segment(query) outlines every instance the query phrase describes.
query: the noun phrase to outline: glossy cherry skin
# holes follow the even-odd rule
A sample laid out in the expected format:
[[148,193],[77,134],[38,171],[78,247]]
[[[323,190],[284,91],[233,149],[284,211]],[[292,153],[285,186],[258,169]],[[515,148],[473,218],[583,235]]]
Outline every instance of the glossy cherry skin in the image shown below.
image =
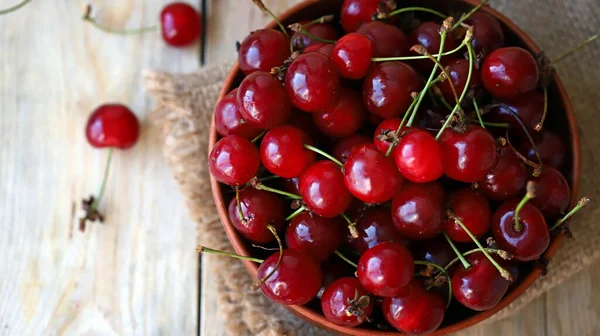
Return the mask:
[[404,32],[395,26],[379,21],[371,21],[360,26],[357,32],[368,37],[373,43],[372,57],[397,57],[406,55],[409,49],[408,38]]
[[304,201],[311,211],[321,216],[329,218],[336,217],[342,214],[346,209],[352,200],[352,197],[344,185],[344,177],[340,167],[331,161],[318,161],[304,171],[300,178],[299,185],[300,192]]
[[[559,136],[556,133],[546,130],[539,132],[531,133],[535,146],[543,164],[557,169],[561,168],[565,161],[566,153],[567,149],[565,144]],[[532,162],[537,162],[538,160],[532,145],[531,142],[525,139],[518,146],[519,152]]]
[[360,145],[370,143],[371,139],[363,135],[359,134],[354,134],[338,140],[334,146],[332,151],[332,155],[338,160],[343,163],[345,163],[352,150],[356,147]]
[[234,135],[238,135],[250,140],[257,136],[262,130],[246,122],[240,112],[237,103],[237,95],[238,89],[235,88],[221,99],[217,103],[214,110],[215,126],[219,135],[223,136]]
[[528,170],[514,152],[509,146],[505,146],[498,149],[498,152],[495,166],[489,171],[483,179],[477,182],[480,191],[489,199],[499,201],[507,200],[516,196],[523,191],[529,175]]
[[[402,120],[399,118],[388,118],[380,122],[375,131],[373,137],[373,143],[382,153],[386,154],[393,141],[390,139],[388,134],[391,132],[396,132],[400,126]],[[396,145],[392,151],[392,153],[396,151],[397,147]],[[400,134],[407,128],[403,127]],[[388,138],[388,139],[382,137],[388,135]],[[391,157],[393,158],[393,154]]]
[[285,124],[285,123],[292,113],[292,105],[282,84],[277,78],[266,72],[256,71],[245,77],[242,81],[238,89],[237,97],[238,107],[242,115],[247,122],[256,127],[264,129],[268,129]]
[[382,203],[391,199],[402,184],[403,178],[398,171],[393,162],[382,153],[372,144],[365,144],[357,147],[353,150],[344,165],[344,180],[347,190],[357,198],[366,203]]
[[307,210],[295,216],[291,221],[286,231],[286,244],[288,248],[298,250],[308,255],[317,261],[322,262],[331,256],[337,248],[341,246],[344,235],[344,227],[339,219],[335,218],[326,218],[311,214]]
[[[452,210],[454,214],[467,228],[475,237],[479,239],[484,237],[489,230],[491,222],[491,209],[487,199],[469,187],[465,187],[457,190],[451,193],[448,198],[446,206]],[[452,240],[457,242],[468,243],[472,241],[468,234],[462,228],[454,218],[446,218],[444,222],[444,230]]]
[[515,260],[522,261],[529,261],[537,259],[543,254],[548,247],[550,242],[550,235],[548,226],[541,212],[535,206],[530,203],[526,203],[519,212],[519,222],[522,227],[518,232],[515,228],[515,210],[521,199],[513,199],[502,204],[494,213],[492,221],[492,232],[494,239],[500,248],[512,254]]
[[286,72],[285,81],[285,86],[293,104],[300,109],[306,112],[319,112],[333,107],[337,104],[339,97],[340,85],[338,71],[336,66],[330,58],[319,52],[308,52],[300,55],[292,62]]
[[496,147],[494,138],[488,131],[478,126],[472,124],[462,133],[452,129],[445,129],[438,141],[441,149],[444,171],[447,176],[455,180],[469,183],[481,180],[495,166],[496,152]]
[[441,266],[445,266],[456,257],[456,255],[446,240],[441,235],[429,240],[419,242],[410,247],[414,259],[427,262],[434,263]]
[[289,43],[284,34],[277,30],[273,29],[261,29],[252,32],[243,40],[238,51],[238,63],[240,68],[246,76],[256,71],[270,72],[273,67],[281,66],[286,59],[290,57]]
[[424,130],[416,128],[411,128],[403,135],[396,148],[393,152],[393,157],[397,167],[401,174],[407,179],[413,182],[420,183],[435,181],[443,175],[444,171],[440,146],[433,136],[428,132]]
[[240,186],[249,182],[251,178],[255,176],[260,165],[260,155],[258,150],[255,145],[248,140],[240,136],[232,135],[219,140],[215,145],[209,155],[208,164],[211,175],[219,182],[232,186]]
[[[321,301],[321,308],[327,320],[337,325],[355,327],[367,321],[373,311],[375,300],[369,297],[369,295],[356,278],[352,277],[345,277],[337,280],[327,287],[322,296]],[[362,302],[365,306],[363,307],[360,301],[361,297],[365,297]]]
[[312,141],[306,134],[296,127],[289,125],[285,125],[269,130],[264,136],[261,142],[260,149],[261,160],[266,169],[273,174],[286,178],[292,178],[298,176],[315,161],[316,156],[314,152],[304,148],[304,144],[313,145]]
[[[452,291],[455,299],[463,305],[473,310],[482,311],[490,309],[497,305],[507,291],[510,282],[502,277],[499,272],[482,252],[476,252],[465,257],[470,265],[469,269],[465,269],[462,265],[457,266],[456,270],[452,273]],[[499,261],[501,260],[494,256]]]
[[312,114],[313,122],[322,133],[330,137],[338,138],[342,137],[346,137],[356,133],[362,126],[367,115],[367,111],[363,103],[360,93],[348,88],[341,88],[339,100],[335,107],[321,112],[316,112]]
[[420,92],[422,85],[421,80],[418,74],[412,67],[405,63],[399,62],[383,62],[373,66],[365,78],[363,85],[363,99],[369,111],[383,118],[388,118],[397,117],[403,115],[412,102],[411,92]]
[[367,37],[358,33],[349,33],[341,38],[336,42],[333,50],[332,59],[339,70],[340,76],[351,79],[357,79],[365,77],[371,65],[372,49],[372,41]]
[[439,183],[434,182],[424,184],[406,183],[404,186],[393,198],[391,211],[393,222],[400,233],[404,236],[414,240],[420,240],[433,238],[441,233],[443,228],[444,212],[444,189]]
[[356,246],[359,253],[364,253],[365,251],[382,242],[392,242],[406,246],[408,243],[407,239],[401,235],[399,231],[395,227],[389,209],[382,207],[376,207],[365,210],[357,225],[357,229],[359,233],[359,237],[356,242]]
[[312,114],[306,113],[295,109],[291,117],[287,120],[286,124],[291,125],[299,129],[307,135],[309,136],[313,143],[318,143],[323,139],[323,134],[319,130],[314,123],[312,119]]
[[538,66],[533,56],[527,50],[517,47],[507,47],[498,49],[489,54],[484,60],[481,70],[481,77],[486,90],[496,97],[501,98],[512,98],[528,92],[532,91],[536,88],[539,78],[539,73]]
[[[281,263],[272,275],[264,283],[261,287],[262,292],[266,297],[275,302],[284,305],[304,305],[313,299],[317,294],[320,288],[322,280],[322,272],[318,263],[302,252],[292,249],[286,249],[283,253],[283,257]],[[260,280],[272,272],[276,265],[279,257],[279,251],[270,256],[259,266],[257,276]]]
[[471,42],[472,45],[476,54],[484,53],[485,54],[504,46],[504,34],[500,23],[492,15],[482,12],[475,12],[464,22],[475,27],[473,38]]
[[[446,69],[450,77],[455,90],[456,90],[456,96],[455,96],[449,81],[446,80],[438,84],[439,89],[441,90],[444,98],[451,106],[454,106],[457,98],[455,98],[460,96],[467,85],[467,81],[469,69],[469,61],[462,59],[444,58],[441,63]],[[468,88],[473,89],[478,88],[481,84],[480,75],[480,71],[474,67],[473,68]]]
[[160,18],[162,37],[165,42],[170,45],[176,47],[184,46],[192,43],[197,40],[200,35],[202,29],[200,16],[196,10],[188,4],[181,2],[174,2],[165,6],[161,12]]
[[536,206],[548,220],[555,219],[561,214],[566,211],[570,201],[571,193],[570,187],[564,176],[557,170],[551,167],[545,167],[539,176],[532,179],[534,181],[536,190],[536,197],[529,202]]
[[135,145],[139,137],[140,128],[138,119],[129,108],[121,104],[104,104],[94,110],[88,119],[85,132],[87,140],[93,147],[100,148],[106,147],[117,148],[124,150],[130,148]]
[[372,21],[372,18],[379,8],[380,4],[384,4],[386,11],[391,9],[388,4],[379,0],[344,0],[341,10],[340,19],[343,29],[348,33],[354,32],[364,23]]
[[333,51],[334,45],[332,44],[325,44],[319,43],[321,44],[314,44],[304,50],[305,53],[312,52],[319,52],[325,55],[326,56],[331,58]]
[[401,293],[403,287],[409,283],[414,273],[414,261],[409,251],[402,245],[390,242],[383,242],[376,245],[362,254],[357,264],[357,277],[363,287],[370,293],[377,296],[386,297],[392,297]]
[[[327,40],[338,40],[338,34],[335,28],[331,24],[321,23],[315,23],[310,25],[304,26],[304,27],[308,33],[319,38]],[[321,42],[314,40],[306,35],[300,32],[296,32],[291,36],[292,44],[295,50],[306,50],[304,49],[313,45],[321,44]]]
[[239,233],[254,243],[259,244],[264,244],[275,240],[273,233],[267,229],[267,225],[272,225],[276,230],[281,231],[284,226],[284,205],[281,199],[276,195],[269,192],[247,187],[239,192],[240,206],[245,222],[241,221],[237,201],[235,197],[230,201],[228,208],[229,217],[233,225]]
[[383,299],[382,306],[383,313],[387,322],[397,329],[409,335],[426,335],[431,333],[439,327],[444,319],[446,308],[446,304],[442,298],[435,293],[426,291],[421,284],[416,279],[412,279],[408,285],[398,294],[393,297],[387,297]]
[[[436,54],[440,51],[441,36],[439,32],[441,27],[438,23],[430,21],[422,23],[409,34],[409,46],[420,45],[424,46],[431,54]],[[422,59],[409,62],[413,65],[413,66],[424,72],[428,72],[432,70],[434,65],[432,61],[428,59]],[[451,34],[447,34],[444,44],[444,51],[449,51],[454,49],[458,46],[455,39],[453,38]],[[414,51],[410,53],[417,55]]]
[[520,134],[524,134],[521,126],[516,119],[514,115],[516,113],[523,122],[530,133],[534,133],[534,130],[537,124],[541,122],[543,113],[544,103],[544,95],[536,91],[532,91],[513,98],[496,99],[496,103],[505,105],[503,106],[495,106],[485,115],[485,119],[493,122],[508,123]]

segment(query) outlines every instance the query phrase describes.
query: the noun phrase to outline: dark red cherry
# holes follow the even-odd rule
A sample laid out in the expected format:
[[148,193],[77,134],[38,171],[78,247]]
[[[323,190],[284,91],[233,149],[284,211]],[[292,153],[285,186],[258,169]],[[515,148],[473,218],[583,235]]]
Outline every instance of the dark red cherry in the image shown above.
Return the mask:
[[395,328],[409,335],[426,335],[431,333],[439,327],[444,319],[446,308],[446,304],[442,298],[435,293],[426,291],[420,283],[416,279],[412,279],[408,285],[398,294],[393,297],[387,297],[383,299],[382,308],[386,321]]
[[306,134],[296,127],[289,125],[284,125],[270,130],[265,134],[261,142],[260,149],[261,160],[266,169],[273,174],[286,178],[292,178],[298,176],[315,161],[316,154],[312,151],[304,148],[304,144],[313,145],[312,141]]
[[[276,194],[247,187],[239,192],[240,208],[235,197],[230,202],[228,208],[229,217],[233,225],[239,233],[254,243],[261,244],[268,243],[275,240],[275,238],[271,231],[267,229],[267,225],[272,225],[276,230],[280,231],[284,226],[284,206],[282,201]],[[240,210],[243,215],[243,220],[240,216]]]
[[[261,289],[264,295],[271,300],[282,305],[304,305],[313,299],[317,294],[320,288],[322,280],[322,273],[320,267],[317,262],[305,254],[299,251],[291,249],[284,250],[281,263],[272,275],[262,284]],[[270,274],[276,267],[280,252],[276,252],[267,258],[259,267],[257,277],[261,279]]]
[[474,12],[465,22],[465,23],[475,28],[473,38],[471,42],[472,45],[476,54],[484,53],[485,54],[504,46],[504,34],[500,23],[492,15],[482,12]]
[[[465,257],[471,266],[467,270],[460,264],[452,275],[452,291],[456,300],[468,308],[478,311],[482,311],[490,309],[497,305],[508,289],[510,282],[502,277],[500,273],[485,255],[480,252],[476,252]],[[500,261],[498,257],[493,256],[496,260]]]
[[395,26],[379,21],[371,21],[360,26],[357,32],[368,37],[373,43],[373,48],[372,57],[397,57],[406,55],[409,49],[408,38],[404,32]]
[[496,147],[494,138],[487,130],[472,124],[463,133],[459,132],[453,129],[445,129],[439,139],[445,174],[449,177],[455,180],[469,183],[481,180],[495,166],[496,152]]
[[531,203],[541,211],[545,218],[550,219],[556,219],[558,216],[566,211],[570,201],[571,194],[570,187],[567,181],[561,172],[551,167],[545,167],[539,176],[532,179],[534,181],[536,190],[536,197],[530,201]]
[[522,261],[528,261],[538,259],[545,251],[549,245],[550,241],[550,235],[548,227],[543,215],[535,206],[530,203],[526,203],[519,211],[519,217],[520,231],[515,225],[515,210],[521,199],[513,199],[502,204],[494,213],[492,221],[492,232],[494,239],[500,248],[507,251],[514,256],[515,260]]
[[503,98],[512,98],[528,92],[532,91],[536,88],[539,78],[539,73],[538,66],[533,56],[527,50],[517,47],[506,47],[495,50],[486,57],[481,68],[481,78],[486,90],[496,97]]
[[310,256],[320,263],[330,257],[334,252],[342,243],[344,235],[344,227],[338,218],[326,218],[315,215],[305,211],[293,217],[286,231],[286,243],[288,248],[298,250]]
[[503,105],[497,105],[491,108],[489,113],[485,114],[485,119],[493,122],[508,123],[521,134],[523,132],[522,127],[513,115],[516,113],[528,129],[531,134],[535,128],[542,120],[544,105],[544,95],[536,91],[532,91],[513,98],[507,98],[497,99],[495,103]]
[[223,136],[234,135],[238,135],[250,140],[256,137],[261,131],[261,129],[253,126],[245,121],[239,110],[237,103],[237,95],[238,89],[235,88],[221,99],[216,105],[214,110],[215,126],[219,135]]
[[[454,107],[456,101],[456,97],[460,97],[464,89],[467,85],[467,81],[469,69],[469,60],[461,59],[444,58],[441,63],[446,69],[450,77],[455,90],[456,90],[456,96],[455,96],[449,81],[446,80],[438,84],[438,86],[442,93],[445,100]],[[481,85],[480,74],[479,69],[473,68],[470,81],[468,87],[470,89],[475,89]]]
[[376,245],[382,242],[394,242],[406,246],[408,242],[395,227],[389,209],[382,207],[375,207],[373,208],[369,208],[363,212],[362,218],[358,221],[357,229],[359,233],[359,237],[356,242],[357,250],[362,253]]
[[338,68],[341,76],[350,79],[357,79],[365,77],[371,65],[372,51],[372,41],[367,37],[358,33],[349,33],[341,38],[336,42],[333,50],[332,59],[335,64]]
[[349,136],[357,132],[362,126],[366,117],[367,112],[362,100],[360,93],[348,88],[341,88],[339,100],[335,107],[321,112],[316,112],[312,114],[313,122],[322,133],[330,137],[336,137],[336,138]]
[[414,261],[409,251],[402,245],[390,242],[382,242],[363,253],[358,262],[357,266],[357,277],[363,287],[370,293],[377,296],[386,297],[392,297],[398,295],[402,290],[410,281],[414,273]]
[[[439,52],[441,39],[440,31],[441,25],[435,22],[429,21],[423,23],[413,30],[411,32],[409,36],[409,46],[422,45],[432,54],[436,54]],[[432,61],[428,59],[422,59],[410,62],[413,66],[424,72],[428,72],[432,70],[434,65]],[[451,34],[447,34],[444,45],[444,51],[449,51],[454,49],[458,46],[455,39],[453,38]],[[414,51],[410,53],[417,55]]]
[[337,67],[331,59],[325,55],[319,52],[308,52],[300,55],[292,62],[286,72],[285,81],[285,85],[289,96],[293,104],[300,109],[306,112],[317,112],[332,108],[337,104],[339,97],[340,85]]
[[366,290],[362,287],[357,279],[353,277],[345,277],[337,280],[327,287],[322,296],[321,301],[321,308],[327,320],[337,325],[352,327],[357,326],[368,320],[373,310],[375,300],[370,297]]
[[342,27],[347,33],[354,32],[359,28],[361,24],[372,21],[374,16],[377,12],[381,5],[386,13],[392,10],[391,5],[384,1],[378,0],[344,0],[341,10],[340,19]]
[[435,134],[443,125],[447,115],[450,113],[446,110],[440,107],[430,106],[421,106],[421,108],[419,109],[415,118],[415,122],[420,128],[425,129]]
[[290,57],[290,53],[289,42],[283,33],[274,29],[261,29],[250,33],[242,42],[238,51],[238,63],[240,68],[246,76],[256,71],[270,72],[272,68],[281,66],[286,59]]
[[202,28],[201,23],[201,19],[197,11],[193,7],[186,3],[180,2],[174,2],[165,6],[161,12],[160,18],[162,37],[165,42],[171,46],[178,47],[187,45],[197,40],[200,35]]
[[514,152],[509,146],[505,146],[498,149],[498,152],[495,166],[489,171],[483,179],[477,182],[479,189],[484,195],[490,199],[500,201],[506,200],[517,196],[524,188],[529,176],[528,170]]
[[331,218],[341,215],[346,209],[352,200],[352,197],[344,185],[344,177],[340,167],[331,161],[318,161],[304,171],[300,178],[299,185],[300,192],[304,201],[310,210],[319,215],[324,217]]
[[87,122],[85,131],[88,142],[94,147],[98,148],[109,147],[123,149],[128,149],[135,145],[139,137],[139,122],[137,118],[129,108],[121,104],[104,104],[95,109],[90,116]]
[[260,155],[258,150],[255,145],[248,140],[240,136],[234,135],[222,138],[215,144],[209,156],[208,164],[211,175],[219,182],[232,186],[240,186],[246,184],[250,179],[256,175],[260,164]]
[[293,177],[295,178],[290,178],[278,179],[278,185],[280,190],[296,195],[300,195],[299,186],[298,188],[299,182],[299,177]]
[[293,113],[291,117],[287,121],[286,125],[291,125],[299,129],[307,135],[309,136],[313,143],[318,143],[323,139],[323,135],[319,130],[314,123],[312,119],[312,114],[303,112],[296,109]]
[[[489,230],[491,221],[491,209],[487,199],[469,187],[464,187],[453,192],[449,195],[446,206],[451,209],[454,214],[467,228],[478,239],[484,237]],[[455,218],[446,218],[444,222],[444,230],[453,241],[466,243],[473,242],[467,233],[458,223]]]
[[402,235],[411,239],[420,240],[433,238],[441,233],[443,228],[444,212],[444,189],[439,183],[435,182],[424,184],[406,183],[400,191],[393,197],[391,212],[393,221],[395,226]]
[[371,139],[363,135],[359,134],[355,134],[350,136],[338,140],[332,150],[332,155],[338,160],[343,163],[345,163],[352,150],[356,147],[360,145],[370,143]]
[[443,175],[444,169],[442,162],[442,156],[440,147],[434,136],[424,130],[416,128],[411,128],[404,133],[392,155],[399,171],[405,178],[413,182],[420,183],[435,181]]
[[[308,33],[319,38],[326,40],[338,40],[338,34],[335,28],[331,24],[321,23],[314,23],[304,27]],[[321,44],[321,42],[314,40],[301,32],[297,32],[292,35],[291,39],[294,50],[306,50],[304,49],[313,45]]]
[[[556,133],[546,130],[539,132],[535,132],[531,134],[533,138],[538,154],[539,154],[543,164],[558,169],[560,169],[564,163],[567,149],[565,144],[559,136]],[[519,152],[532,162],[537,162],[538,160],[534,150],[530,141],[524,140],[518,145]]]
[[372,144],[365,144],[357,147],[351,152],[344,166],[344,180],[347,190],[357,198],[366,203],[381,203],[390,200],[402,185],[403,179],[392,161],[382,153]]
[[345,261],[338,256],[335,254],[321,264],[323,276],[321,287],[317,296],[320,300],[324,292],[332,283],[341,278],[346,277],[351,277],[355,274],[356,268],[350,265]]
[[421,241],[411,246],[411,251],[414,259],[417,260],[429,262],[442,266],[446,265],[456,257],[456,255],[446,240],[441,235],[429,240]]
[[421,80],[418,74],[412,67],[405,63],[399,62],[383,62],[372,67],[364,81],[363,86],[363,99],[369,111],[383,118],[397,117],[403,115],[413,100],[411,93],[420,91],[422,86]]
[[[391,134],[396,132],[400,126],[402,120],[399,118],[389,118],[385,119],[379,123],[374,133],[373,138],[373,143],[382,153],[386,154],[393,142],[395,136]],[[402,131],[406,129],[405,125],[401,130],[400,134],[402,134]],[[396,150],[397,146],[392,150],[392,154]]]
[[332,44],[314,44],[309,47],[305,49],[304,50],[305,53],[312,52],[319,52],[323,54],[328,57],[332,57],[334,45]]
[[285,123],[292,113],[292,105],[282,84],[278,79],[269,73],[260,71],[255,71],[243,79],[238,89],[237,100],[240,112],[246,121],[256,127],[268,129],[285,124]]

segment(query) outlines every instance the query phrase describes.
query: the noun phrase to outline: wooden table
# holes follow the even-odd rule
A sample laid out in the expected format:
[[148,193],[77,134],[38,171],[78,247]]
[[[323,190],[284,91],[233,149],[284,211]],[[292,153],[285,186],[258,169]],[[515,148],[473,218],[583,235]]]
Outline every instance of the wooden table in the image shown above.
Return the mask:
[[[221,335],[220,317],[216,312],[210,274],[199,274],[199,259],[194,250],[196,238],[195,225],[188,219],[182,199],[161,154],[159,133],[144,122],[154,103],[142,89],[141,74],[147,68],[189,73],[199,68],[199,45],[183,49],[167,48],[157,33],[126,37],[106,34],[84,23],[81,17],[86,0],[37,0],[19,11],[0,18],[0,335],[61,335],[98,334],[191,335],[200,330],[203,336]],[[495,325],[476,327],[460,335],[592,335],[600,333],[600,269],[596,267],[579,274],[559,288],[548,293],[516,316]],[[98,188],[107,152],[90,148],[84,137],[84,126],[91,109],[110,100],[130,105],[143,122],[143,134],[136,148],[115,154],[109,184],[101,208],[109,217],[104,225],[92,225],[83,233],[78,231],[79,202]],[[263,26],[268,19],[247,0],[208,0],[206,58],[208,63],[235,58],[235,41],[243,39],[248,31]],[[167,0],[94,0],[98,19],[110,26],[132,28],[156,23],[158,14]],[[299,0],[266,0],[267,5],[276,13]],[[9,7],[20,0],[0,0],[0,8]],[[191,2],[199,7],[199,0]]]

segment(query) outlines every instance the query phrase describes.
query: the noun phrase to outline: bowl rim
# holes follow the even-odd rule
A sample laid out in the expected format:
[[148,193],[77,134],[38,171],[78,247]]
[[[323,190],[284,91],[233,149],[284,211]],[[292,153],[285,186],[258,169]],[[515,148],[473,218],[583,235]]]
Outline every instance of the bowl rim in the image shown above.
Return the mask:
[[[569,134],[571,138],[571,159],[572,175],[570,180],[571,192],[570,208],[576,204],[580,180],[580,142],[576,118],[573,112],[573,108],[565,87],[556,72],[553,75],[553,81],[563,103],[569,126]],[[493,308],[476,314],[464,320],[442,327],[430,335],[443,335],[465,329],[490,317],[510,304],[535,282],[542,272],[541,268],[535,267],[527,277],[514,288]],[[322,315],[304,306],[283,306],[305,321],[324,329],[342,335],[365,336],[369,335],[386,336],[398,335],[398,331],[378,331],[340,326],[331,323]],[[231,243],[238,254],[246,256],[250,255],[228,217],[227,206],[222,194],[219,182],[210,175],[211,189],[216,208],[222,224]],[[505,16],[496,10],[488,6],[483,6],[480,11],[490,14],[498,20],[518,37],[534,55],[540,53],[541,49],[523,30]],[[237,60],[226,77],[221,88],[218,99],[224,97],[231,89],[233,83],[240,72]],[[289,8],[278,17],[281,21],[285,21],[297,12],[318,3],[323,0],[305,0]],[[548,248],[542,257],[547,260],[551,260],[564,240],[565,236],[562,232],[552,238]],[[215,126],[214,117],[211,117],[208,153],[210,153],[218,137]],[[258,264],[247,260],[243,260],[244,265],[253,278],[257,279]],[[480,3],[476,0],[457,0],[463,3],[474,7]],[[264,28],[276,28],[276,23],[272,20]]]

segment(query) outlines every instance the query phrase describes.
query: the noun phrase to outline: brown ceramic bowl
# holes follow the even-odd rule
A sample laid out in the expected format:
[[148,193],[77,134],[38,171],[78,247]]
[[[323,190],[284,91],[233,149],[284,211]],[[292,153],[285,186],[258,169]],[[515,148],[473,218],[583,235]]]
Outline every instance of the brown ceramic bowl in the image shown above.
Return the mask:
[[[544,126],[560,134],[566,144],[570,144],[566,167],[562,170],[570,184],[572,192],[571,207],[575,204],[578,193],[580,172],[580,147],[576,121],[568,95],[559,77],[555,73],[553,85],[549,88],[550,106],[556,107]],[[513,286],[497,306],[484,312],[476,312],[458,308],[452,311],[438,330],[432,335],[443,335],[461,330],[484,320],[507,306],[523,293],[541,275],[541,269],[531,265],[523,270],[518,283]],[[289,9],[278,17],[283,23],[288,24],[319,17],[328,14],[338,14],[342,0],[307,0]],[[341,327],[329,322],[319,311],[303,306],[289,306],[288,309],[303,319],[322,328],[341,335],[370,336],[398,335],[398,332],[380,331],[369,329]],[[236,232],[228,217],[226,196],[222,185],[211,177],[212,192],[216,207],[225,230],[237,253],[248,256],[252,248],[245,239]],[[505,31],[507,44],[519,45],[531,51],[534,55],[540,53],[540,48],[523,31],[507,18],[492,8],[484,7],[480,10],[494,16],[502,25]],[[434,8],[446,13],[465,12],[478,4],[480,0],[421,0],[412,5]],[[239,84],[243,76],[236,63],[232,68],[223,85],[219,99]],[[549,247],[543,257],[549,260],[553,257],[564,239],[563,233],[553,236]],[[210,132],[209,152],[218,138],[213,119]],[[244,261],[246,268],[255,279],[257,274],[258,264],[248,261]],[[276,28],[275,22],[271,22],[266,28]],[[401,2],[409,7],[411,1]]]

